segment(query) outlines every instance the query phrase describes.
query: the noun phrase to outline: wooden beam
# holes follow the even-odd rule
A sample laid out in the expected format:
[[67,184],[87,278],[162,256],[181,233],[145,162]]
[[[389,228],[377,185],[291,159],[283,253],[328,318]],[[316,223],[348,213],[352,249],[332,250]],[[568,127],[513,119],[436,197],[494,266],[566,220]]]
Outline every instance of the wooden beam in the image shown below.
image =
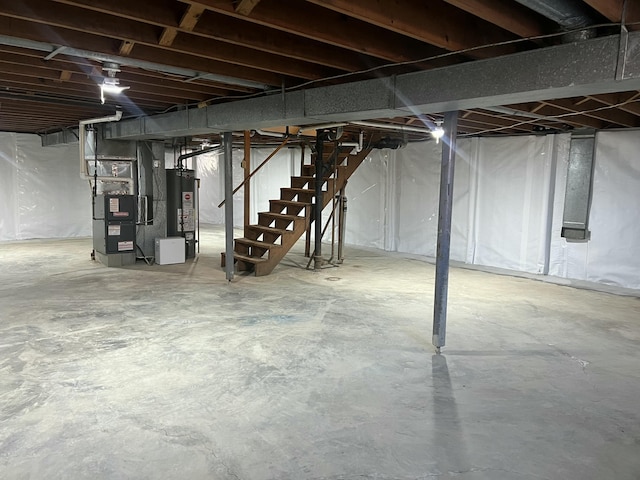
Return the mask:
[[235,11],[245,16],[251,15],[252,10],[256,7],[260,0],[239,0],[239,1],[235,8]]
[[[204,7],[196,5],[189,5],[182,17],[178,27],[184,31],[192,31],[198,21],[204,10]],[[159,45],[164,46],[171,46],[178,33],[178,29],[171,27],[165,27],[159,41]]]
[[[154,41],[154,46],[140,44],[136,45],[136,59],[189,69],[196,68],[201,71],[259,82],[269,85],[280,86],[282,82],[282,75],[275,73],[249,68],[229,62],[224,62],[214,59],[191,55],[177,51],[158,48]],[[46,29],[37,29],[30,21],[2,16],[0,8],[0,30],[4,35],[44,42],[50,42],[51,38],[64,39],[66,46],[103,53],[110,55],[117,51],[120,45],[120,40],[107,38],[103,35],[94,35],[75,30],[51,26]]]
[[604,107],[601,103],[593,101],[585,102],[578,106],[570,99],[560,99],[562,100],[544,101],[545,104],[557,107],[570,112],[576,112],[577,115],[583,115],[592,118],[602,120],[611,124],[632,128],[640,126],[640,117],[630,113],[614,109],[615,108],[598,110],[599,107]]
[[[624,19],[626,24],[631,24],[636,22],[640,22],[640,1],[636,0],[584,0],[587,4],[600,13],[605,17],[613,22],[621,22],[623,18],[623,9],[626,2],[626,12],[624,12]],[[629,25],[629,30],[640,30],[640,25]]]
[[[189,92],[198,92],[210,95],[231,96],[238,92],[243,93],[248,93],[254,90],[247,87],[225,85],[205,79],[186,82],[184,77],[172,75],[141,69],[125,67],[118,77],[126,81],[153,85],[164,88],[172,88]],[[9,63],[15,63],[21,65],[29,65],[44,68],[52,68],[58,70],[69,70],[84,75],[103,75],[100,66],[83,58],[58,55],[53,60],[43,61],[41,52],[21,49],[16,47],[0,45],[0,60]]]
[[187,3],[202,5],[213,11],[285,32],[393,62],[402,62],[424,58],[443,53],[443,50],[394,32],[389,31],[322,7],[309,4],[304,7],[305,17],[314,21],[301,21],[299,0],[278,0],[278,8],[255,10],[250,17],[246,17],[236,12],[229,0],[182,0]]
[[164,29],[161,35],[158,43],[162,46],[171,46],[178,32],[175,28],[170,28],[170,27]]
[[[58,72],[52,69],[42,69],[0,62],[0,78],[35,87],[48,85],[57,87],[62,93],[78,95],[85,94],[85,98],[97,99],[99,91],[97,86],[102,76],[71,76],[67,82],[61,84]],[[133,88],[120,98],[124,100],[131,99],[144,103],[149,101],[153,104],[168,106],[184,103],[188,101],[196,102],[208,99],[210,95],[200,93],[187,96],[182,92],[177,92],[164,88],[156,88],[146,85],[141,88]]]
[[[202,38],[207,38],[250,48],[263,52],[286,56],[291,59],[302,60],[347,71],[355,71],[381,65],[385,63],[376,58],[317,41],[248,21],[240,15],[231,16],[204,9],[204,6],[192,4],[194,8],[198,7],[203,10],[200,21],[193,28],[192,33]],[[102,0],[56,0],[61,3],[77,6],[94,11],[105,13],[154,25],[164,28],[174,28],[179,31],[183,31],[176,22],[174,13],[169,6],[161,2],[155,2],[152,13],[143,3],[126,0],[111,0],[107,3]]]
[[617,109],[640,116],[640,103],[638,100],[640,92],[621,92],[623,93],[605,94],[597,95],[586,97],[597,101],[606,105],[617,105],[623,103]]
[[[441,2],[417,0],[405,0],[399,9],[397,0],[378,0],[374,2],[367,0],[308,0],[306,1],[374,25],[430,44],[451,51],[456,51],[514,40],[513,35],[463,11]],[[478,58],[494,57],[498,51],[503,54],[516,52],[516,46],[502,46],[498,48],[471,51],[469,55]]]
[[[107,15],[62,4],[51,10],[49,0],[23,0],[19,3],[8,0],[0,0],[0,14],[9,17],[108,38],[131,41],[137,43],[136,51],[139,52],[142,46],[158,47],[158,39],[161,33],[159,27],[132,20]],[[214,41],[203,42],[196,37],[185,35],[176,37],[171,46],[164,46],[157,53],[156,63],[165,63],[166,52],[170,51],[180,54],[186,54],[226,63],[228,69],[242,68],[246,74],[227,75],[238,78],[251,79],[245,75],[256,69],[275,74],[278,79],[275,85],[282,85],[282,75],[308,80],[327,77],[339,73],[334,70],[299,61],[293,62],[285,57],[268,54],[256,55],[255,50]],[[46,30],[47,39],[56,38],[66,39],[65,35],[55,36]],[[191,58],[190,69],[198,69],[198,60]],[[41,30],[29,25],[30,30]],[[89,49],[86,45],[78,48]],[[219,73],[214,69],[212,73]]]
[[189,5],[180,22],[179,25],[180,28],[186,31],[192,31],[198,22],[205,9],[203,6],[197,5]]
[[135,44],[133,44],[135,43],[130,41],[124,40],[124,42],[123,40],[119,49],[119,55],[124,56],[128,56],[130,55]]
[[543,17],[511,0],[444,0],[448,3],[473,15],[500,27],[521,37],[529,37],[538,36],[552,31],[554,24]]

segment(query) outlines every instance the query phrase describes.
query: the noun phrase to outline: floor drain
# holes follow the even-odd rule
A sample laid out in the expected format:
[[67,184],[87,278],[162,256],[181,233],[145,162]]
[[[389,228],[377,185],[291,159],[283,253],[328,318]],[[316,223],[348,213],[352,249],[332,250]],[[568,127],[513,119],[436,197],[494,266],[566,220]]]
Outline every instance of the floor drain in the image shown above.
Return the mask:
[[333,277],[327,277],[326,280],[329,281],[338,281],[342,279],[340,277],[336,277],[332,276]]

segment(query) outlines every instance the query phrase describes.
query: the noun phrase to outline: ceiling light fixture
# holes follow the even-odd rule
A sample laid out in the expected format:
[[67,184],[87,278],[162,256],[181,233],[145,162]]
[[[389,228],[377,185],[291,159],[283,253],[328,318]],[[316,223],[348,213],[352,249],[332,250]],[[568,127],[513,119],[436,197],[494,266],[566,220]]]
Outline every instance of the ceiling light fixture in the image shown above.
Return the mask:
[[116,78],[116,74],[120,71],[119,65],[111,62],[104,62],[102,69],[107,72],[107,77],[104,78],[103,82],[100,86],[100,93],[101,103],[105,104],[105,93],[112,94],[121,94],[125,90],[131,88],[128,86],[121,86],[119,83],[119,79]]
[[443,137],[445,133],[443,128],[442,127],[442,121],[436,121],[435,123],[436,127],[432,130],[431,131],[431,135],[436,139],[436,143],[439,143],[439,140]]

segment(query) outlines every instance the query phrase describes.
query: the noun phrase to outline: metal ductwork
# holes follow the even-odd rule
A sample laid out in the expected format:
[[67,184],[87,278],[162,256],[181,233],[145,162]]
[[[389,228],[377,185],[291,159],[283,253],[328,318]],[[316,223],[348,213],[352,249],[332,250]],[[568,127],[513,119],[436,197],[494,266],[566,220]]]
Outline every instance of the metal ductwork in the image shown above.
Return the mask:
[[573,0],[515,0],[519,3],[553,21],[557,23],[565,30],[573,30],[587,27],[597,23],[590,12],[587,9],[582,2],[577,2]]

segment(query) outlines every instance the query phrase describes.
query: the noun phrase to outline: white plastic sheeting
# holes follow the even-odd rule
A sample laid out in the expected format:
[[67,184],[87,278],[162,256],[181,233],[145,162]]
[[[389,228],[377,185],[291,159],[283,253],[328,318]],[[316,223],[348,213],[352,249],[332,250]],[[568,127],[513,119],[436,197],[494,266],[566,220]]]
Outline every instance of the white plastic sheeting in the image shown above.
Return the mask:
[[[251,188],[251,216],[250,223],[253,224],[257,223],[258,217],[258,212],[269,211],[269,199],[280,199],[280,188],[287,187],[291,185],[290,179],[292,175],[299,174],[300,166],[300,149],[283,147],[280,151],[263,166],[250,180]],[[267,157],[273,153],[274,148],[257,148],[251,150],[251,171],[253,172]]]
[[[593,200],[590,219],[591,241],[572,244],[560,237],[563,210],[570,135],[461,139],[458,143],[454,187],[451,258],[468,263],[605,283],[631,288],[640,288],[640,224],[637,220],[637,206],[640,202],[640,168],[636,152],[640,151],[640,135],[637,131],[601,133],[597,135]],[[400,150],[374,150],[348,181],[347,243],[435,257],[436,247],[441,146],[432,141],[412,144]],[[256,212],[268,209],[268,199],[279,198],[279,189],[290,184],[289,177],[299,169],[299,149],[280,151],[252,183],[252,222],[256,221]],[[201,217],[204,222],[223,223],[223,210],[216,207],[223,195],[222,177],[214,160],[203,161],[199,159],[199,175],[203,178]],[[234,153],[234,186],[242,182],[241,151]],[[242,190],[234,198],[236,227],[242,225]],[[252,169],[273,150],[269,149],[252,149]],[[323,226],[330,213],[328,207],[324,213]]]
[[553,136],[536,137],[526,136],[508,138],[480,140],[475,179],[477,186],[475,198],[471,200],[470,208],[475,208],[474,223],[475,227],[474,256],[466,259],[470,263],[493,266],[534,273],[544,273],[547,251],[547,234],[550,205],[550,187],[552,180],[553,148]]
[[633,288],[640,288],[640,225],[638,213],[640,206],[640,163],[638,155],[640,148],[640,135],[638,131],[609,133],[603,131],[597,135],[596,158],[594,177],[593,198],[590,218],[591,240],[589,244],[587,263],[587,280],[611,284],[623,284]]
[[34,135],[10,133],[0,133],[0,240],[17,240],[35,238],[48,238],[86,236],[91,235],[91,193],[88,183],[80,178],[78,170],[79,156],[77,145],[69,145],[43,148],[39,137]]
[[[295,173],[299,172],[300,154],[300,149],[284,147],[251,178],[251,211],[252,217],[249,223],[257,223],[257,212],[269,210],[269,200],[280,198],[280,188],[290,186],[290,177]],[[201,178],[200,199],[200,219],[202,223],[219,224],[224,224],[224,206],[218,209],[217,205],[224,199],[224,156],[222,152],[218,154],[205,154],[197,157],[197,176]],[[244,171],[241,165],[244,156],[243,149],[233,149],[233,182],[234,188],[242,183],[244,179]],[[244,224],[244,186],[234,196],[234,226],[241,228]],[[251,171],[255,170],[274,150],[261,148],[251,150]]]
[[[618,132],[599,132],[596,138],[596,145],[593,194],[589,225],[591,239],[587,242],[569,242],[554,235],[554,247],[552,251],[552,274],[573,278],[631,288],[640,289],[640,222],[638,222],[638,207],[640,203],[640,163],[637,158],[640,147],[640,131],[620,131]],[[559,178],[559,183],[566,182],[566,164],[564,178]],[[554,223],[561,222],[561,209]]]
[[[512,138],[460,140],[456,159],[451,256],[455,260],[538,273],[544,269],[546,254],[547,220],[550,194],[549,190],[553,151],[552,137],[516,137]],[[347,241],[357,244],[435,257],[436,250],[441,152],[441,146],[431,141],[412,144],[398,151],[374,152],[355,173],[348,186],[349,212]]]
[[[197,177],[201,179],[199,194],[200,219],[201,223],[224,224],[225,214],[224,205],[218,209],[218,205],[225,199],[224,184],[224,153],[209,153],[198,156],[195,165]],[[232,153],[233,159],[233,188],[242,183],[244,176],[243,170],[240,164],[243,158],[243,150],[233,149]],[[233,206],[234,212],[234,226],[239,227],[243,226],[243,187],[234,196]]]
[[384,150],[386,151],[375,151],[368,157],[364,161],[348,181],[346,190],[347,202],[347,228],[345,240],[347,243],[388,250],[392,249],[384,235],[387,230],[388,206],[389,201],[387,183],[390,165],[395,163],[395,151]]

